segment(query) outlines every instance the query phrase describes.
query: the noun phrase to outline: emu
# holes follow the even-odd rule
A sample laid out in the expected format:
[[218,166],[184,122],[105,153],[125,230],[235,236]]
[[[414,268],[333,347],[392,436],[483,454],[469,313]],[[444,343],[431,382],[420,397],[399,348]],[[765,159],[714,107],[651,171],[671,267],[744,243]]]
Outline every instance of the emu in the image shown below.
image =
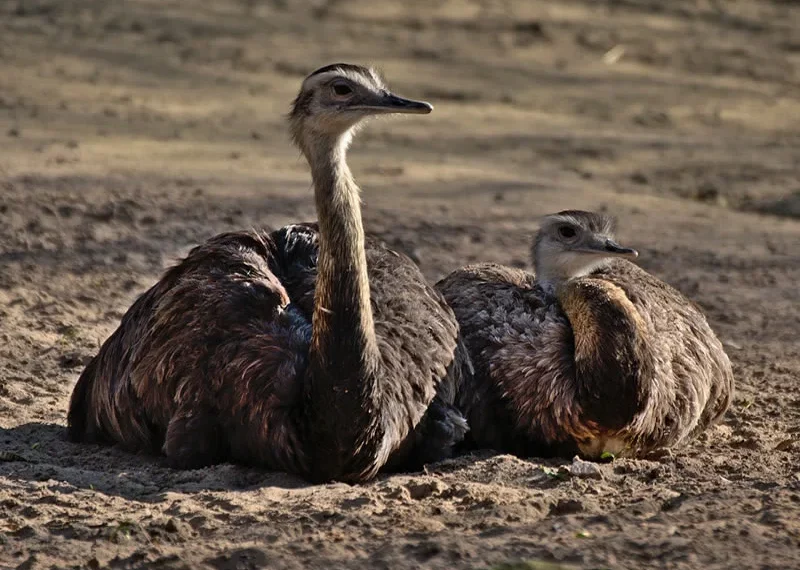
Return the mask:
[[700,310],[679,292],[628,261],[639,254],[614,242],[615,220],[603,214],[580,211],[565,211],[545,217],[532,245],[535,273],[494,264],[477,264],[457,270],[436,284],[455,312],[475,370],[458,394],[457,402],[470,425],[467,444],[528,456],[571,456],[577,453],[592,460],[608,454],[635,457],[680,445],[719,419],[729,406],[735,386],[730,361]]
[[169,466],[188,469],[229,461],[291,472],[313,481],[363,482],[382,469],[408,469],[447,456],[468,428],[452,404],[465,352],[458,345],[458,326],[453,313],[409,258],[364,235],[360,206],[360,192],[346,163],[346,153],[356,128],[369,116],[397,113],[430,114],[432,105],[393,95],[375,70],[350,64],[332,64],[316,70],[305,79],[289,116],[290,134],[310,165],[318,223],[292,224],[275,231],[252,231],[220,234],[192,250],[184,260],[167,271],[154,286],[137,299],[80,377],[73,391],[68,417],[68,438],[76,442],[117,443],[129,451],[163,453]]

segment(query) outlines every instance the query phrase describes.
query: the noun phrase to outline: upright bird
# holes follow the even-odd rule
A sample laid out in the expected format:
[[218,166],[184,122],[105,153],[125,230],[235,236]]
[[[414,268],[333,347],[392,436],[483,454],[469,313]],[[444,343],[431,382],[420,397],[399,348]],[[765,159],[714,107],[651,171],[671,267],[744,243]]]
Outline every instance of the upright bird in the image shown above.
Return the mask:
[[195,468],[227,460],[293,472],[313,481],[338,480],[356,482],[368,479],[383,467],[401,468],[444,457],[466,431],[465,419],[452,406],[460,364],[456,367],[458,326],[453,313],[411,260],[364,235],[360,207],[360,193],[344,158],[355,129],[369,116],[392,113],[431,113],[431,105],[392,95],[374,69],[337,63],[318,69],[304,80],[289,117],[291,135],[311,167],[318,223],[290,225],[273,232],[257,231],[220,234],[194,249],[136,301],[80,377],[73,392],[68,417],[68,437],[75,442],[117,443],[131,451],[163,452],[172,467]]
[[523,455],[547,456],[580,454],[594,460],[606,454],[639,457],[657,448],[667,448],[683,443],[721,417],[731,403],[734,385],[730,361],[700,310],[680,293],[629,261],[639,254],[614,242],[615,221],[606,215],[580,211],[565,211],[545,217],[532,247],[535,274],[494,264],[479,264],[459,269],[436,285],[455,312],[476,373],[466,381],[457,400],[470,425],[470,444]]

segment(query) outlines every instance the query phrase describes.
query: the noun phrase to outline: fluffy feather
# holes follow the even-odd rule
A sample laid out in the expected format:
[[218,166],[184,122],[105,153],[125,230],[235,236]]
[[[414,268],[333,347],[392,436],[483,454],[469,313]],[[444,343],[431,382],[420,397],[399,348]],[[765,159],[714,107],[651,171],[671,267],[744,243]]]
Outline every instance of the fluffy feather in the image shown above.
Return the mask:
[[468,376],[456,399],[469,423],[468,445],[525,455],[549,456],[581,454],[589,458],[599,458],[604,452],[639,457],[657,448],[681,445],[721,417],[732,400],[734,384],[730,361],[700,310],[680,293],[628,261],[614,259],[583,277],[572,279],[561,285],[556,294],[541,289],[532,273],[490,264],[470,266],[456,271],[436,285],[456,313],[474,368],[474,376]]

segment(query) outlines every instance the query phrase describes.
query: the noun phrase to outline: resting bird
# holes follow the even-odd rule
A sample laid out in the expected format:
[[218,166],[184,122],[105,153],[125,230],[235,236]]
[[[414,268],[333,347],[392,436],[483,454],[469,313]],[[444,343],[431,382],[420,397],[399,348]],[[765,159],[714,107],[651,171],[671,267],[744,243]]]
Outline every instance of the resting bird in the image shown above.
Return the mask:
[[445,456],[464,435],[467,423],[452,405],[461,364],[455,365],[459,327],[451,310],[410,259],[365,236],[360,209],[360,194],[344,158],[355,129],[368,116],[392,113],[430,113],[431,105],[394,96],[374,70],[349,64],[336,64],[320,68],[306,78],[289,114],[291,135],[310,165],[319,223],[290,225],[273,232],[255,231],[220,234],[194,249],[133,304],[118,327],[83,372],[73,392],[68,417],[68,437],[75,442],[117,443],[131,451],[163,452],[170,466],[193,469],[227,460],[291,472],[313,481],[365,481],[382,468],[410,468]]
[[456,400],[470,425],[469,444],[527,456],[571,456],[576,453],[592,460],[606,455],[640,457],[656,449],[681,445],[721,417],[728,407],[735,389],[730,361],[700,310],[680,293],[627,260],[637,257],[637,252],[614,242],[615,220],[605,215],[580,211],[565,211],[545,217],[533,245],[535,274],[499,265],[483,264],[460,268],[436,285],[455,312],[475,370],[474,377],[466,381]]

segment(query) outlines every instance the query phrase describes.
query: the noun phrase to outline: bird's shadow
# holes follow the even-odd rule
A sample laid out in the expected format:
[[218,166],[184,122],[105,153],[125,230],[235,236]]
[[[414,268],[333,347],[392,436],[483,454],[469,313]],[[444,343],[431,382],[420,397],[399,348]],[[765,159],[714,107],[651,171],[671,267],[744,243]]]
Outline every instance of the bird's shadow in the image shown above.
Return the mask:
[[164,499],[166,493],[192,493],[204,491],[244,491],[264,487],[277,487],[285,489],[295,489],[310,486],[307,482],[290,474],[224,463],[197,470],[177,470],[166,467],[162,457],[127,453],[117,447],[70,443],[67,439],[65,426],[59,424],[31,422],[11,428],[0,428],[0,477],[24,487],[36,482],[57,481],[64,486],[63,492],[82,489],[142,502],[158,502]]
[[[167,467],[162,456],[129,453],[116,446],[71,443],[66,439],[66,427],[60,424],[32,422],[11,428],[0,428],[0,479],[24,488],[33,488],[38,482],[57,481],[60,486],[59,492],[67,494],[79,490],[89,490],[134,501],[156,503],[164,500],[167,493],[195,493],[209,491],[241,492],[270,487],[288,490],[305,488],[313,485],[298,477],[287,473],[227,463],[194,470],[178,470]],[[422,472],[441,474],[464,468],[496,455],[492,450],[481,450],[457,456],[425,467]],[[399,473],[385,472],[379,476],[378,481],[395,476],[420,474],[412,472]]]

